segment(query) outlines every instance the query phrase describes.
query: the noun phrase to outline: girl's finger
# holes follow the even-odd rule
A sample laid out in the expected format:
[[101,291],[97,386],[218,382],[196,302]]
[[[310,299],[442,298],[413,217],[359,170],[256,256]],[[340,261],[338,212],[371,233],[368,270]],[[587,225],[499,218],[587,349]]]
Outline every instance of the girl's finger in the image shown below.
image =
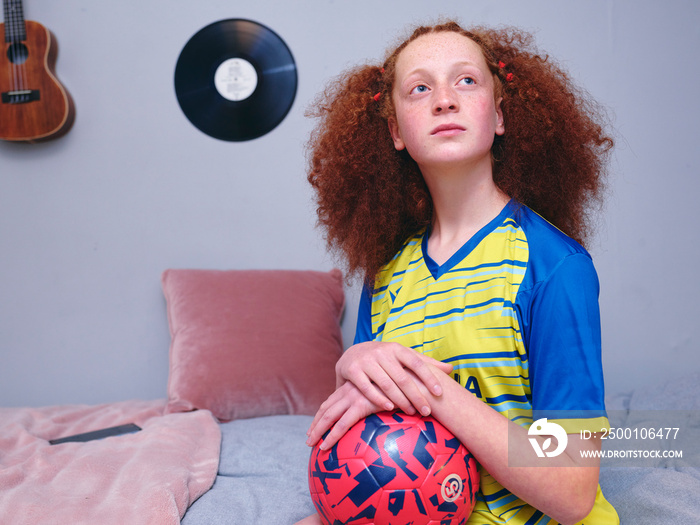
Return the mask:
[[413,414],[417,412],[427,416],[430,412],[430,404],[418,387],[413,377],[409,375],[402,365],[396,361],[390,361],[382,364],[386,367],[381,378],[376,380],[377,385],[387,396],[397,406],[403,411],[408,414]]
[[386,410],[392,410],[397,406],[401,406],[392,397],[390,392],[386,392],[383,388],[379,387],[377,381],[387,381],[387,376],[381,367],[376,366],[374,371],[370,372],[371,375],[365,374],[358,374],[350,380],[363,395],[373,404]]
[[357,405],[353,405],[350,409],[345,412],[342,416],[335,424],[330,431],[324,438],[320,445],[321,450],[327,450],[333,447],[338,441],[352,426],[363,418],[369,415],[373,411],[369,410],[361,410]]
[[315,445],[324,433],[330,429],[337,419],[341,416],[348,406],[348,402],[343,395],[343,386],[330,395],[327,400],[323,402],[316,414],[307,432],[307,444],[311,446]]

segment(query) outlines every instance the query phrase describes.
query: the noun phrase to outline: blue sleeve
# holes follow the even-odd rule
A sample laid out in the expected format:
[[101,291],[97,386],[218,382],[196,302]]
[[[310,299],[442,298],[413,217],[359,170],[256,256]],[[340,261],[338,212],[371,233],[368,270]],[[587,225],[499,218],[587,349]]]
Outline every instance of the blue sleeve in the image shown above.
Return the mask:
[[371,305],[372,291],[365,283],[362,290],[359,304],[356,330],[354,344],[356,344],[373,340],[371,317]]
[[527,323],[526,344],[528,351],[532,397],[533,417],[559,417],[553,411],[585,411],[577,416],[572,412],[568,413],[568,418],[583,418],[604,416],[604,388],[601,353],[601,333],[599,303],[599,281],[591,259],[587,254],[577,253],[564,258],[540,284],[533,289]]

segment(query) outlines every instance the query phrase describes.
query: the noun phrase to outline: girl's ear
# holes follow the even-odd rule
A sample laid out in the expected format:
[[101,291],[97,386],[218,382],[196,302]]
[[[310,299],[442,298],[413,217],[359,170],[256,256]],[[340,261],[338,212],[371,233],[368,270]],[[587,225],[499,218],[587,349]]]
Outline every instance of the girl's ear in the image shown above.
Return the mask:
[[390,134],[394,143],[395,149],[398,151],[405,149],[405,144],[402,139],[397,121],[393,116],[388,119],[388,126]]
[[496,102],[496,117],[497,117],[495,134],[501,136],[505,134],[505,128],[503,114],[502,110],[501,105],[503,99],[501,96]]

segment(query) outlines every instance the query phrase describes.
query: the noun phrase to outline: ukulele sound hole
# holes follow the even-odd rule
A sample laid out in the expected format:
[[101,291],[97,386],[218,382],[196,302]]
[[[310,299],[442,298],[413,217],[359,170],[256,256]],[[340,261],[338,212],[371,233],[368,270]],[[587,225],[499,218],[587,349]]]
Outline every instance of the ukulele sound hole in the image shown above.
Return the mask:
[[29,53],[27,47],[23,44],[19,42],[15,42],[9,46],[7,53],[8,58],[10,62],[16,65],[20,65],[26,62]]

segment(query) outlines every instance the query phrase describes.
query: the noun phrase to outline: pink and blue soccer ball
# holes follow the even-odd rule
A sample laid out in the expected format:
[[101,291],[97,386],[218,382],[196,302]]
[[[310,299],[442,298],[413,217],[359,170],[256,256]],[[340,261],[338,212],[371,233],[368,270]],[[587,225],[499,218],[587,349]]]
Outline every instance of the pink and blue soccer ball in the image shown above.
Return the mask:
[[317,446],[312,449],[308,471],[311,496],[323,525],[351,524],[356,525],[460,525],[466,522],[474,507],[479,484],[479,476],[475,459],[458,439],[433,417],[412,416],[399,412],[379,412],[358,422],[329,450],[323,451]]

